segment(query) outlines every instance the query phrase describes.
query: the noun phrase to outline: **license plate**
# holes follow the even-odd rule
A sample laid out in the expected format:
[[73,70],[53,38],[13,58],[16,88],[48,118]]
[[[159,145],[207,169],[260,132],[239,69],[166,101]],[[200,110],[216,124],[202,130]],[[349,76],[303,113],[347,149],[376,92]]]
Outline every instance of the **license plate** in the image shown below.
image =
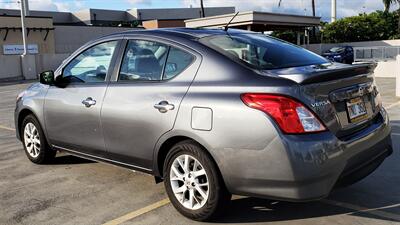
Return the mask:
[[362,98],[360,97],[356,98],[351,99],[346,102],[347,106],[347,109],[349,118],[352,123],[361,121],[367,118],[367,112],[365,104]]

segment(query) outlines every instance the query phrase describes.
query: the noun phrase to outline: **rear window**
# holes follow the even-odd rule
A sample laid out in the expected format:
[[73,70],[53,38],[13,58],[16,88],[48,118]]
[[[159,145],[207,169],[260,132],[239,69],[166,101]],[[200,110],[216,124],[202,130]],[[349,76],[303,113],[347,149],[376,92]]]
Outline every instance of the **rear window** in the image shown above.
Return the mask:
[[326,59],[301,47],[260,34],[234,34],[232,35],[228,34],[226,35],[218,35],[202,38],[200,42],[212,48],[233,59],[239,60],[256,69],[262,70],[283,68],[322,64],[329,63]]
[[340,53],[344,51],[346,49],[342,47],[334,47],[332,48],[326,52],[333,53]]

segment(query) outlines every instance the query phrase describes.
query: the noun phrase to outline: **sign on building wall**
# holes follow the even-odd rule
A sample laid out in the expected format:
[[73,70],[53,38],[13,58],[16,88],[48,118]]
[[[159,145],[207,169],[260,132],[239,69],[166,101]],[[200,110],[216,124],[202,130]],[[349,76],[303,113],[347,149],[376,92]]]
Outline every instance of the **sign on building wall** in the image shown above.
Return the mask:
[[[3,54],[6,55],[19,55],[23,54],[24,50],[24,46],[22,45],[3,45]],[[29,44],[28,47],[28,53],[31,54],[37,54],[39,53],[39,49],[37,44]]]

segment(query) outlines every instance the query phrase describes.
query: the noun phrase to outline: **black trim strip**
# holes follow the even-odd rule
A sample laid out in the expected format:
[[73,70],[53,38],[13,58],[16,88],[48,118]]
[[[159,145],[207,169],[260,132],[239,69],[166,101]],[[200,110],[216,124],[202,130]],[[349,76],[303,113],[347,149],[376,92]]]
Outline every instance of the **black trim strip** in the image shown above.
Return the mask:
[[84,158],[90,160],[107,163],[111,164],[130,169],[135,170],[146,173],[151,174],[154,172],[150,169],[145,168],[138,166],[117,161],[110,159],[104,158],[97,156],[92,155],[85,153],[84,153],[69,149],[54,145],[52,145],[53,148],[60,151],[64,151],[69,153],[78,157]]

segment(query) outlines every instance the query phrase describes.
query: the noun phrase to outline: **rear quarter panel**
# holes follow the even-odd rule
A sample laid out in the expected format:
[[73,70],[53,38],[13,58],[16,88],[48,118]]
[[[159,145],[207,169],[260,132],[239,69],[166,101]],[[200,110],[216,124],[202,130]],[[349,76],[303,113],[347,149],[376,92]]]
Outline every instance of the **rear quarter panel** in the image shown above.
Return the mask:
[[[289,160],[281,140],[276,126],[266,114],[260,111],[250,108],[243,103],[240,97],[242,93],[254,92],[269,93],[278,93],[292,95],[298,93],[298,85],[286,79],[261,76],[221,55],[211,51],[204,54],[202,63],[194,81],[181,104],[174,128],[160,139],[159,144],[171,137],[176,136],[187,136],[197,141],[206,148],[217,164],[229,189],[240,180],[236,179],[245,176],[249,178],[257,177],[261,174],[270,173],[273,179],[281,179],[280,176],[291,176],[291,168],[282,168],[279,164],[286,163],[281,161]],[[193,129],[192,125],[193,107],[212,109],[212,123],[211,130],[205,130]],[[253,170],[248,165],[252,163],[262,163],[265,162],[265,170]],[[278,153],[280,160],[273,160]],[[240,174],[235,173],[240,170]]]

